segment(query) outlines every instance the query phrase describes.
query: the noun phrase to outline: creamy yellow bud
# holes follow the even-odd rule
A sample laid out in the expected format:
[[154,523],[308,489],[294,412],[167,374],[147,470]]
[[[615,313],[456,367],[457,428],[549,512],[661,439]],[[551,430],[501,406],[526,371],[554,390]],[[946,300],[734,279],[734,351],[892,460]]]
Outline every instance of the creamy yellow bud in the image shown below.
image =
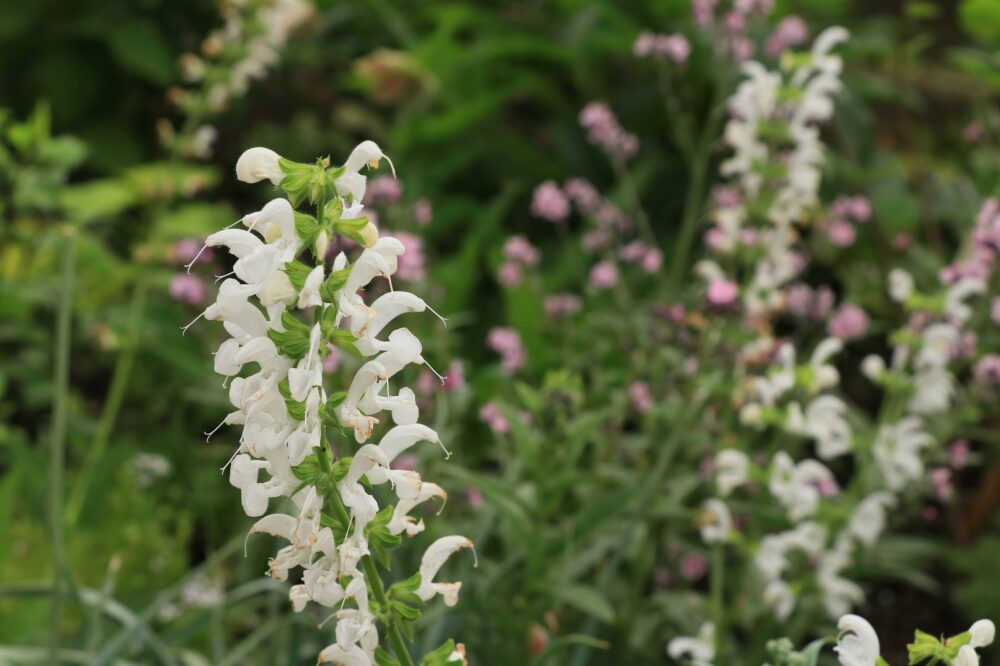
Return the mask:
[[378,240],[379,236],[378,230],[374,223],[370,222],[360,231],[360,234],[364,247],[369,248],[375,245]]
[[325,229],[320,231],[316,238],[315,245],[316,256],[321,258],[325,257],[329,246],[329,234]]

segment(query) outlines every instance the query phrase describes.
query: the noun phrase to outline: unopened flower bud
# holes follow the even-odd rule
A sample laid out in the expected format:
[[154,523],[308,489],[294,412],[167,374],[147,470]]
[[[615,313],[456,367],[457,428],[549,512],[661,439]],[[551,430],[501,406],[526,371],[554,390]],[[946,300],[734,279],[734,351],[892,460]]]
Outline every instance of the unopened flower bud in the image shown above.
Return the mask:
[[255,183],[266,179],[277,185],[282,181],[284,174],[279,164],[280,156],[271,149],[260,147],[255,147],[247,150],[241,155],[236,164],[236,175],[239,180],[248,183]]
[[318,233],[315,242],[315,252],[317,257],[325,257],[329,247],[329,233],[324,229]]

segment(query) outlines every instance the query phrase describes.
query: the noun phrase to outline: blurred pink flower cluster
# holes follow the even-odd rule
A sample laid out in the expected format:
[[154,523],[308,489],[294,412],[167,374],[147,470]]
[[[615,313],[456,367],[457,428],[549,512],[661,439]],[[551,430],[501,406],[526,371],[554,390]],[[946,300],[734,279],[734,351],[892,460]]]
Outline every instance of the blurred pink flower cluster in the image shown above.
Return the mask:
[[[724,0],[693,0],[692,9],[694,20],[700,29],[710,34],[718,56],[731,58],[738,63],[750,59],[754,52],[754,45],[749,36],[748,24],[751,20],[765,18],[772,12],[774,4],[773,0],[732,0],[728,2]],[[785,32],[795,37],[793,25],[793,29],[785,28]],[[775,46],[780,41],[780,37],[775,39]],[[790,35],[784,34],[785,40]]]
[[540,261],[540,254],[537,248],[530,243],[524,235],[518,234],[507,239],[503,248],[503,256],[504,260],[498,272],[498,278],[501,284],[508,287],[517,286],[522,282],[524,269],[537,267]]
[[[171,280],[169,291],[170,296],[175,300],[191,305],[201,305],[207,302],[209,297],[209,285],[207,280],[200,276],[189,272],[182,272],[175,275]],[[183,239],[174,243],[170,252],[170,258],[180,265],[187,266],[196,263],[208,264],[212,261],[214,254],[211,248],[202,248],[202,243],[194,239]]]
[[611,156],[620,159],[628,159],[637,153],[639,146],[638,136],[625,131],[619,123],[615,115],[607,104],[595,101],[588,104],[579,114],[579,121],[582,127],[587,130],[587,137],[589,142],[599,147]]
[[502,365],[505,372],[512,374],[520,370],[525,365],[526,355],[519,334],[513,328],[505,327],[495,327],[488,332],[487,343],[490,348],[501,356]]
[[685,66],[691,54],[691,45],[687,38],[680,34],[667,35],[657,34],[647,30],[640,33],[633,46],[633,54],[638,57],[649,57],[654,56],[667,58],[680,66]]
[[976,226],[971,235],[972,245],[966,257],[942,269],[939,278],[944,285],[951,285],[964,278],[988,279],[992,273],[1000,256],[1000,200],[993,197],[985,201],[977,217]]
[[827,238],[834,245],[838,247],[848,247],[854,244],[857,235],[855,223],[866,223],[871,217],[871,203],[865,196],[840,196],[832,203],[829,210],[830,218],[824,222],[824,227]]

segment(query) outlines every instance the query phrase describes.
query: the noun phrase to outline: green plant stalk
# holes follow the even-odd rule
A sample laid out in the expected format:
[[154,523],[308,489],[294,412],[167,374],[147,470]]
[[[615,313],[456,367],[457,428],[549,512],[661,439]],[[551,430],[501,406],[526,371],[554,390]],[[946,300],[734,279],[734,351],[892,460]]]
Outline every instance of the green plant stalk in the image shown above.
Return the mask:
[[139,345],[138,341],[142,328],[148,285],[145,279],[139,275],[132,293],[124,344],[116,362],[109,391],[103,407],[97,430],[91,444],[78,481],[74,486],[68,502],[65,514],[66,523],[70,528],[77,524],[91,487],[100,460],[108,444],[113,429],[121,409]]
[[724,642],[723,637],[725,626],[724,581],[725,574],[724,561],[725,552],[723,543],[714,543],[711,550],[711,563],[710,586],[711,614],[715,629],[714,637],[715,663],[725,663],[723,658]]
[[713,88],[712,98],[709,106],[711,110],[702,129],[690,166],[691,173],[686,192],[680,232],[676,244],[668,284],[670,293],[675,294],[687,270],[687,264],[698,226],[707,171],[710,161],[712,142],[717,132],[717,128],[726,108],[726,104],[716,104],[721,86],[717,83]]
[[61,264],[60,294],[54,355],[55,359],[53,419],[51,435],[49,465],[48,516],[54,584],[51,599],[50,635],[49,647],[50,663],[58,664],[60,651],[63,595],[68,572],[64,549],[62,514],[66,432],[69,394],[69,378],[71,329],[75,275],[75,229],[67,226],[64,230]]

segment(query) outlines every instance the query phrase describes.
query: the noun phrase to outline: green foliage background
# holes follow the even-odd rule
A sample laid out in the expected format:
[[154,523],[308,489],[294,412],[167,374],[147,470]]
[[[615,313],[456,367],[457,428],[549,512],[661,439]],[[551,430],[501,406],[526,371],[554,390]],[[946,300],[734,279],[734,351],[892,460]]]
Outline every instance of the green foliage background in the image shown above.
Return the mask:
[[[246,560],[237,552],[248,525],[233,491],[218,471],[236,444],[232,433],[201,441],[228,408],[208,361],[221,333],[208,325],[178,332],[198,311],[169,298],[172,241],[207,235],[263,202],[259,190],[240,186],[231,175],[236,157],[248,146],[265,145],[302,162],[326,153],[341,158],[359,139],[372,137],[393,157],[410,203],[425,197],[434,204],[434,222],[424,231],[436,307],[453,317],[449,335],[435,338],[434,359],[463,358],[472,390],[438,407],[437,415],[457,453],[447,464],[427,458],[428,476],[458,489],[476,485],[487,498],[480,512],[457,499],[438,522],[459,526],[477,542],[498,539],[509,559],[455,572],[466,584],[459,609],[425,617],[427,647],[452,634],[469,643],[474,664],[547,663],[663,663],[663,619],[677,613],[666,597],[651,598],[633,617],[621,618],[614,599],[643,597],[643,584],[627,581],[610,597],[583,574],[637,534],[600,521],[614,506],[646,500],[644,493],[597,497],[604,477],[636,473],[608,461],[582,476],[572,469],[591,422],[624,410],[621,396],[604,396],[580,378],[596,362],[615,353],[599,331],[578,331],[594,355],[575,355],[544,326],[536,292],[499,290],[494,277],[503,240],[524,231],[547,252],[566,240],[528,212],[531,191],[540,180],[584,176],[619,199],[628,196],[604,158],[583,139],[576,114],[590,100],[605,100],[644,143],[631,175],[665,255],[670,258],[689,182],[650,68],[630,54],[640,30],[692,32],[687,1],[319,1],[317,14],[289,45],[279,66],[218,118],[219,139],[212,159],[200,163],[171,156],[156,142],[156,122],[178,117],[165,92],[179,83],[178,56],[194,49],[219,20],[214,3],[191,0],[36,0],[0,4],[0,206],[0,645],[45,646],[53,549],[48,536],[57,313],[67,285],[59,261],[68,237],[75,243],[63,519],[66,553],[79,602],[67,609],[67,660],[83,663],[102,650],[145,664],[176,648],[186,663],[310,663],[320,644],[311,619],[287,616],[284,588],[260,577],[271,544],[252,540]],[[887,231],[933,231],[946,243],[972,218],[980,197],[997,193],[1000,168],[996,148],[960,139],[965,124],[994,114],[1000,86],[1000,4],[994,0],[922,1],[787,0],[777,13],[800,13],[814,29],[841,22],[853,32],[838,120],[827,138],[838,146],[829,185],[866,192]],[[968,619],[999,614],[995,588],[1000,541],[945,530],[897,545],[901,563],[930,558],[946,586],[913,576],[916,591],[900,599],[918,615],[884,627],[899,636],[916,622],[961,627]],[[518,433],[512,450],[499,451],[475,413],[503,387],[484,335],[494,325],[514,326],[525,341],[531,363],[518,399],[571,444],[557,453],[535,432]],[[225,605],[189,611],[154,641],[141,628],[156,625],[184,585],[202,574],[225,591]],[[706,115],[715,79],[714,60],[695,58],[682,84],[690,118]],[[530,631],[555,607],[570,627],[550,653],[529,655]],[[141,485],[131,461],[140,450],[166,456],[173,472],[150,486]],[[401,53],[403,65],[388,74],[399,90],[367,74],[359,62],[388,50]],[[580,266],[569,259],[544,277],[552,290],[565,286]],[[668,520],[687,492],[679,487],[675,496],[658,498],[657,512]],[[0,663],[46,663],[27,654],[0,646]],[[991,481],[986,474],[964,490],[972,497]],[[793,627],[801,636],[830,627]],[[608,657],[603,641],[629,662]],[[516,469],[497,462],[505,456],[520,461]],[[874,603],[898,593],[890,585]]]

